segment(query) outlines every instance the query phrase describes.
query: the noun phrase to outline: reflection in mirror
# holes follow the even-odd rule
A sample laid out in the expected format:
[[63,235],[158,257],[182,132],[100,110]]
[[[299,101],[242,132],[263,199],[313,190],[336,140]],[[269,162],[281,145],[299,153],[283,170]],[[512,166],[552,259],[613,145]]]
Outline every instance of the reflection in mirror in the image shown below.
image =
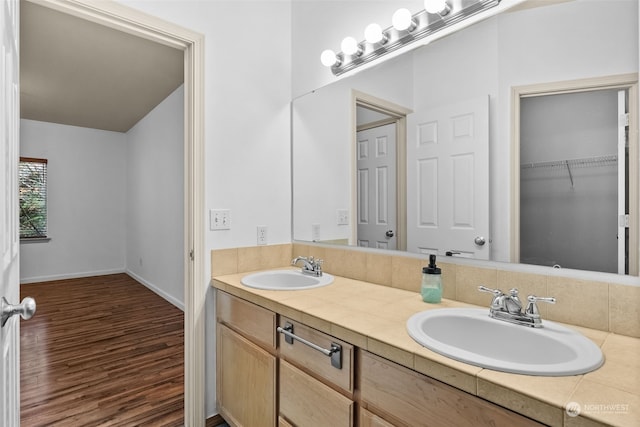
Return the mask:
[[351,229],[357,233],[352,237],[358,246],[392,250],[406,250],[406,143],[406,117],[410,111],[390,103],[359,92],[353,92],[356,112],[355,157],[356,196],[355,219],[356,226]]
[[[512,142],[514,138],[512,118],[512,87],[615,76],[638,73],[638,2],[634,0],[615,1],[616,13],[601,13],[612,5],[607,0],[577,0],[555,4],[532,2],[536,6],[503,13],[372,68],[333,83],[294,100],[292,105],[293,201],[293,236],[295,240],[358,244],[356,137],[357,128],[356,93],[363,93],[407,110],[406,197],[406,250],[411,252],[462,255],[505,262],[520,261],[519,233],[513,231],[514,191],[520,188],[520,171],[512,171]],[[477,125],[465,120],[436,130],[431,125],[435,112],[485,99],[488,146],[487,161],[471,160],[453,165],[446,174],[438,176],[436,167],[415,151],[427,134],[441,140],[447,136],[477,133]],[[481,220],[472,207],[483,199],[487,203],[488,229],[471,234],[472,248],[463,250],[454,233],[474,226]],[[445,225],[441,207],[428,204],[437,194],[445,195],[462,209],[454,215],[454,222]],[[544,263],[569,268],[615,272],[619,270],[561,261],[547,250],[543,252]],[[608,249],[592,242],[591,246],[574,244],[564,252],[572,252],[579,259],[586,250],[602,257]],[[487,178],[471,178],[469,167],[488,166]],[[435,244],[433,239],[416,232],[437,229],[444,242]],[[419,196],[419,182],[431,184],[432,199]],[[637,215],[638,203],[637,199],[627,201],[631,213]],[[479,194],[477,187],[482,179],[487,181],[487,194]],[[628,241],[636,250],[628,255],[637,263],[637,241]],[[574,237],[590,225],[577,222]],[[637,135],[629,139],[629,147],[638,147]],[[533,263],[537,255],[524,257],[521,262]],[[569,153],[566,159],[580,159],[581,153]],[[465,182],[466,197],[459,191]],[[557,220],[552,217],[545,222],[552,223]],[[475,244],[476,238],[485,244]]]
[[[514,92],[519,94],[519,161],[514,166],[520,168],[520,226],[515,235],[520,241],[520,260],[524,263],[585,270],[637,275],[638,262],[638,209],[631,209],[638,197],[638,165],[637,144],[629,144],[629,135],[637,135],[637,121],[628,118],[637,116],[637,75],[612,76],[606,80],[583,80],[571,82],[572,87],[556,87],[545,89],[544,84],[528,89],[536,95],[523,97],[524,88],[517,88]],[[578,252],[574,247],[589,248]]]

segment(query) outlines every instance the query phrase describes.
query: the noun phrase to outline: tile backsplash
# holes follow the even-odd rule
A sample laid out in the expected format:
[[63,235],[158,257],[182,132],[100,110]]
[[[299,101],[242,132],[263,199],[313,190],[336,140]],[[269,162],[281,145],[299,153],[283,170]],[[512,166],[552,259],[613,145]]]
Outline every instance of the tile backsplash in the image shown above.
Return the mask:
[[[517,286],[521,295],[554,296],[557,300],[556,304],[538,304],[543,318],[604,331],[640,338],[640,287],[592,280],[583,280],[487,267],[472,266],[438,261],[438,265],[442,268],[443,282],[443,298],[489,307],[491,296],[477,291],[478,285],[507,290]],[[327,247],[295,243],[286,244],[215,250],[211,252],[211,277],[288,266],[293,257],[299,255],[310,255],[325,260],[324,270],[332,274],[419,293],[421,280],[421,270],[428,260],[400,253],[391,255],[352,250],[348,248]]]

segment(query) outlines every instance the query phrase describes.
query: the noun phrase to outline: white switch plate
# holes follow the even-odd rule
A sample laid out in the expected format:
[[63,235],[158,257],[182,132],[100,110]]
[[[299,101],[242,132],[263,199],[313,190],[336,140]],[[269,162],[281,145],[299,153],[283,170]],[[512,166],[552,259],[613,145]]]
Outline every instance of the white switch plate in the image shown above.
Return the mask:
[[349,225],[348,210],[344,209],[338,209],[337,212],[337,225]]
[[257,226],[257,245],[267,245],[267,226]]
[[210,230],[230,230],[230,209],[211,209],[210,212]]
[[312,225],[312,235],[311,237],[312,241],[319,241],[320,239],[320,224],[315,223],[313,224]]

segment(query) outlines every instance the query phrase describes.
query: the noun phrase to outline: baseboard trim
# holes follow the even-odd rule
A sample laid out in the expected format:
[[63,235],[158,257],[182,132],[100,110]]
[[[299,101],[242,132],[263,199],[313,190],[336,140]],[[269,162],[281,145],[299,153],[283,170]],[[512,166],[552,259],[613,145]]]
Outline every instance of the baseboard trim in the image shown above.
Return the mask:
[[221,424],[225,423],[225,421],[220,414],[217,414],[207,419],[206,422],[205,427],[215,427]]
[[169,302],[184,312],[184,303],[178,300],[173,296],[162,290],[158,288],[154,285],[138,275],[131,271],[128,269],[124,272],[161,297]]
[[87,277],[99,276],[124,273],[127,271],[123,268],[118,269],[106,270],[76,273],[42,276],[24,278],[20,278],[20,284],[24,284],[46,282],[50,281],[71,279]]

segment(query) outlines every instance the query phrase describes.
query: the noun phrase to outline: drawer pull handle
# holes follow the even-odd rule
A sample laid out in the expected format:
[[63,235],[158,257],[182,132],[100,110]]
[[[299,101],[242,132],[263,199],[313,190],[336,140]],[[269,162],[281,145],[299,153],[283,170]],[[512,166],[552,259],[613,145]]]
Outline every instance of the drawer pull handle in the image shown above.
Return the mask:
[[342,359],[341,361],[342,348],[339,344],[332,342],[330,349],[326,349],[301,337],[294,334],[293,331],[293,325],[287,321],[284,328],[277,326],[277,332],[282,333],[285,337],[285,341],[290,344],[293,344],[293,341],[296,340],[318,351],[331,358],[331,365],[338,369],[342,369]]

